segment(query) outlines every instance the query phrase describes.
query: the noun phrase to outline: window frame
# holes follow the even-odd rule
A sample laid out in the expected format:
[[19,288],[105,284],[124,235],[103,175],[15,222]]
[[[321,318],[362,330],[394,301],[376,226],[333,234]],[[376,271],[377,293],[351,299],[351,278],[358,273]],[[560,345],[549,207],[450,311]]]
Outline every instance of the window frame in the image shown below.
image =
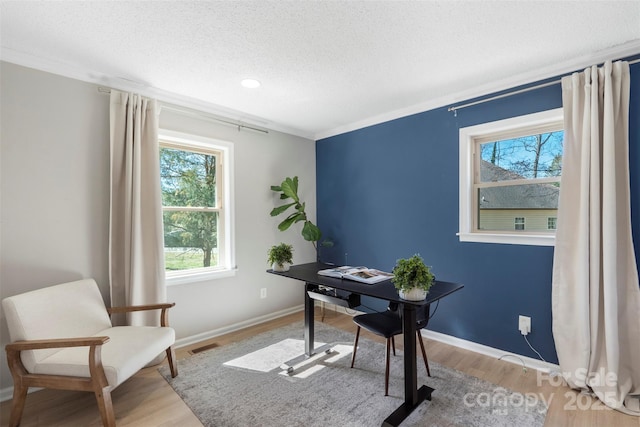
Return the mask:
[[[475,149],[479,141],[487,141],[492,138],[503,139],[526,135],[533,135],[542,130],[546,132],[557,126],[557,130],[564,130],[563,108],[557,108],[551,110],[460,128],[459,135],[459,228],[458,234],[460,242],[470,242],[548,246],[555,246],[555,232],[535,232],[526,230],[502,231],[488,231],[478,230],[475,219],[477,215],[477,207],[474,182],[475,174],[479,167],[476,163]],[[535,183],[543,183],[545,179],[540,177]]]
[[[217,156],[216,163],[216,208],[197,208],[196,210],[206,212],[218,212],[218,233],[222,229],[222,233],[218,235],[218,246],[219,262],[217,266],[177,271],[165,271],[165,284],[169,286],[234,276],[236,271],[235,254],[234,200],[233,165],[233,144],[226,141],[185,133],[160,129],[158,135],[159,148],[170,148],[185,151],[190,151]],[[164,204],[161,212],[165,211]],[[169,211],[173,207],[167,207]]]

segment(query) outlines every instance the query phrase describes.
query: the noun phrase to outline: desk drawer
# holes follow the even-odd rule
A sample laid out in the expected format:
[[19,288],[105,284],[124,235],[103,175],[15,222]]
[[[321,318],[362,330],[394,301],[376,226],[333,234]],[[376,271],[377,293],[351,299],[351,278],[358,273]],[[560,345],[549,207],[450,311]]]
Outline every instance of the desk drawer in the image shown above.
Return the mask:
[[358,294],[351,293],[346,296],[334,295],[324,292],[331,292],[319,289],[311,291],[310,289],[307,293],[310,298],[339,306],[350,308],[356,307],[360,305],[360,295]]

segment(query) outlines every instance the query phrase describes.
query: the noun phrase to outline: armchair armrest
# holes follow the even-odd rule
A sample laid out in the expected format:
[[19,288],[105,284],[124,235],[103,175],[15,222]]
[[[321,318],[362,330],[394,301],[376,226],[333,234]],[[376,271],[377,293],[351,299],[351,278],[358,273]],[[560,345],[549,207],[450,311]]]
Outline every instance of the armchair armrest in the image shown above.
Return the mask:
[[161,326],[164,327],[169,326],[168,317],[168,309],[175,306],[175,303],[160,303],[158,304],[140,305],[134,306],[112,307],[107,309],[108,314],[111,315],[117,313],[124,313],[138,311],[143,311],[161,309],[160,317],[161,315]]
[[109,336],[102,336],[100,337],[89,337],[71,338],[53,339],[31,340],[19,341],[7,344],[6,347],[6,351],[13,351],[18,352],[26,350],[31,350],[57,348],[88,346],[96,346],[101,345],[109,341]]
[[[14,386],[18,384],[22,385],[26,382],[31,386],[60,388],[64,389],[92,391],[101,390],[109,385],[102,365],[101,354],[102,345],[111,339],[107,335],[99,337],[88,337],[32,340],[18,341],[6,345],[7,360],[14,382]],[[20,355],[21,351],[43,349],[73,347],[81,347],[88,346],[89,352],[87,361],[89,368],[91,379],[80,379],[73,377],[67,377],[55,375],[29,374],[23,364]]]

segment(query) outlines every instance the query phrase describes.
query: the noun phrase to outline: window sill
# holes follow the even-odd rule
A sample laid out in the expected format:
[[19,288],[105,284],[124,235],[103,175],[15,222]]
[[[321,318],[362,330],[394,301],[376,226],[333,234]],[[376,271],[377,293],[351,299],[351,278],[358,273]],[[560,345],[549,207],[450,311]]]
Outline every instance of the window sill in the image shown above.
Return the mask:
[[172,286],[185,284],[219,279],[228,277],[232,277],[236,275],[237,268],[225,269],[205,271],[200,271],[188,273],[168,273],[165,280],[166,286]]
[[522,245],[543,246],[555,246],[555,235],[543,234],[533,234],[483,233],[478,233],[461,232],[457,233],[460,242],[468,242],[489,243]]

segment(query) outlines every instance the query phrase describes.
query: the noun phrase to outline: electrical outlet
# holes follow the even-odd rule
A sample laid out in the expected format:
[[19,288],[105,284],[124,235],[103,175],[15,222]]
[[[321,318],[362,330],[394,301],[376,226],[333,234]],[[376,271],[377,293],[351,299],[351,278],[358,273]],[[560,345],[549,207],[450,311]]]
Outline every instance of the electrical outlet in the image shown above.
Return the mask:
[[261,288],[260,291],[260,298],[262,299],[267,298],[267,288]]
[[518,329],[520,330],[521,334],[526,336],[527,334],[531,332],[531,317],[520,315],[519,314],[518,323]]

